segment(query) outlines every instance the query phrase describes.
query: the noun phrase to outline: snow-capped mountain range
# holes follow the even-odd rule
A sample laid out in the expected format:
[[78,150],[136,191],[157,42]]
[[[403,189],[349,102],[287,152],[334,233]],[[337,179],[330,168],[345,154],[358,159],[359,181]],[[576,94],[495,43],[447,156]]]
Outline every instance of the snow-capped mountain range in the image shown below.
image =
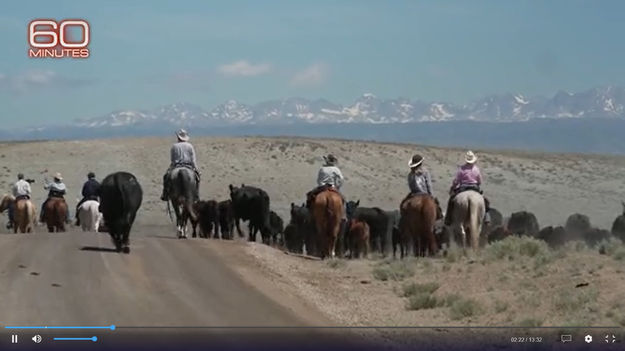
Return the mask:
[[136,125],[165,124],[188,127],[193,126],[203,127],[245,124],[258,125],[308,123],[320,124],[325,123],[366,123],[375,124],[462,121],[466,120],[496,122],[526,121],[539,118],[612,118],[625,119],[625,88],[608,86],[575,93],[560,91],[550,98],[540,97],[529,98],[519,94],[509,94],[488,96],[465,105],[457,105],[446,102],[428,102],[404,98],[384,99],[368,93],[363,95],[352,104],[345,106],[322,99],[289,98],[281,100],[264,101],[250,106],[232,99],[208,111],[196,105],[185,103],[179,103],[163,106],[152,111],[126,110],[113,112],[105,116],[76,120],[74,126],[91,128],[108,127],[127,127]]

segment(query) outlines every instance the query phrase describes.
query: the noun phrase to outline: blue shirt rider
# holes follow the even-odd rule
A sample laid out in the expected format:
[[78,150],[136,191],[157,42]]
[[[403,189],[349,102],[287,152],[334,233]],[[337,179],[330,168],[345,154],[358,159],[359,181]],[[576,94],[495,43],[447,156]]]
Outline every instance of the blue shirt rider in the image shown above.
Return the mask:
[[95,172],[89,172],[87,176],[88,180],[83,184],[82,193],[82,199],[78,203],[76,207],[75,217],[76,219],[76,226],[80,226],[80,221],[78,215],[79,209],[82,204],[87,201],[95,201],[99,202],[99,195],[100,183],[96,179]]

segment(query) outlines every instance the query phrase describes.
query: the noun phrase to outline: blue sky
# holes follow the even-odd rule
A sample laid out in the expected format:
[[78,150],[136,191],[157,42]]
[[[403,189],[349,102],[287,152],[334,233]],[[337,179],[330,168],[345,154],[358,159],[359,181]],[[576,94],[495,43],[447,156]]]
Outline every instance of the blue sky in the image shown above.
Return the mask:
[[[178,1],[35,1],[4,3],[0,12],[0,42],[4,50],[0,58],[0,114],[3,128],[69,121],[76,118],[99,116],[118,109],[148,109],[173,102],[190,102],[208,109],[230,98],[247,103],[294,96],[325,99],[348,104],[363,93],[370,92],[382,97],[403,97],[463,103],[487,94],[513,92],[528,95],[551,95],[560,89],[576,91],[602,85],[625,85],[625,48],[623,44],[625,1],[477,1],[324,1]],[[91,23],[91,58],[84,60],[62,59],[32,59],[27,57],[27,24],[34,18],[84,18]]]

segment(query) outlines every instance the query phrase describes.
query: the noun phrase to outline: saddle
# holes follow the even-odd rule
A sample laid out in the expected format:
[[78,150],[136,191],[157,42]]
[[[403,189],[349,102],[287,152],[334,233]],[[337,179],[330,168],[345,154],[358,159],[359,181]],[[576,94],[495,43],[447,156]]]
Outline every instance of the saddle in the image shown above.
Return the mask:
[[318,194],[319,194],[325,191],[332,191],[339,194],[341,193],[333,186],[328,184],[324,184],[324,185],[319,186],[307,193],[307,197],[306,206],[308,208],[310,208],[310,206]]
[[480,187],[479,185],[463,185],[454,191],[453,195],[454,197],[459,194],[466,191],[474,191],[480,194],[483,194],[483,192]]
[[60,192],[54,191],[50,191],[48,195],[48,198],[57,198],[64,199],[64,194]]
[[186,164],[177,164],[170,170],[172,171],[176,169],[186,168],[194,172],[196,180],[196,181],[199,185],[200,179],[200,175],[198,170],[194,168],[193,167],[192,165],[188,164],[184,163]]
[[18,201],[25,200],[30,200],[30,196],[26,195],[20,195],[15,198],[15,202],[17,203]]
[[441,209],[440,203],[437,197],[434,197],[428,194],[414,193],[411,192],[403,199],[400,205],[401,209],[404,203],[404,202],[416,196],[429,196],[433,198],[436,204],[437,209],[437,213],[436,218],[438,220],[443,218],[442,207]]

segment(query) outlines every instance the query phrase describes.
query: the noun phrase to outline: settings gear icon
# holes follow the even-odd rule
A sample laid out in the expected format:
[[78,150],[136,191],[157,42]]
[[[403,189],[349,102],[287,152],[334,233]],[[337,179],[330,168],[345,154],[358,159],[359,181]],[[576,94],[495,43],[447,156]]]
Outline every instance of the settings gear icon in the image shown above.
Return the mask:
[[594,338],[590,335],[586,335],[584,340],[585,340],[586,343],[591,343],[593,339]]

